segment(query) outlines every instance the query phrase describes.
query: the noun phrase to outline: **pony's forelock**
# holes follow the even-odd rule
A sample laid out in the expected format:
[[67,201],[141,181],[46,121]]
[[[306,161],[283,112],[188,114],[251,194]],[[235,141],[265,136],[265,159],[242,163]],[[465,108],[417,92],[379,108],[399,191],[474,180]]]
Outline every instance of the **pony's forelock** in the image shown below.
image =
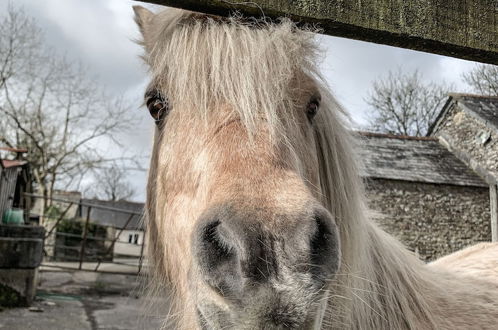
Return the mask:
[[153,83],[165,93],[174,106],[191,109],[207,120],[212,110],[228,106],[241,121],[250,133],[254,133],[259,120],[265,120],[272,134],[284,132],[283,121],[292,121],[292,112],[286,111],[294,106],[296,90],[290,90],[289,85],[298,89],[300,85],[291,83],[299,70],[313,78],[318,77],[315,64],[318,51],[312,31],[299,29],[287,18],[278,23],[258,21],[246,22],[237,17],[228,18],[222,21],[209,17],[199,18],[199,14],[171,9],[157,15],[156,20],[162,22],[156,30],[150,30],[149,39],[143,41],[149,48],[145,57],[153,74]]

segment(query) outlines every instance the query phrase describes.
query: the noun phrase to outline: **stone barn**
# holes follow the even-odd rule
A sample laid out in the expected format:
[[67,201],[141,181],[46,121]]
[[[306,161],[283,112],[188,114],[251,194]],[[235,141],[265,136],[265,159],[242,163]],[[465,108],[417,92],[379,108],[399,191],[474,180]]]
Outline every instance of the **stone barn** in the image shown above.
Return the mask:
[[475,243],[491,240],[490,219],[489,186],[475,172],[442,145],[433,137],[408,137],[369,133],[360,133],[362,140],[360,151],[360,158],[363,164],[362,175],[366,183],[366,188],[370,208],[378,214],[377,221],[386,231],[396,236],[411,250],[418,254],[422,260],[429,261]]
[[498,241],[498,199],[497,194],[498,172],[498,96],[482,96],[463,94],[451,94],[434,124],[429,131],[429,135],[437,137],[441,144],[472,169],[484,180],[489,187],[490,195],[492,241]]

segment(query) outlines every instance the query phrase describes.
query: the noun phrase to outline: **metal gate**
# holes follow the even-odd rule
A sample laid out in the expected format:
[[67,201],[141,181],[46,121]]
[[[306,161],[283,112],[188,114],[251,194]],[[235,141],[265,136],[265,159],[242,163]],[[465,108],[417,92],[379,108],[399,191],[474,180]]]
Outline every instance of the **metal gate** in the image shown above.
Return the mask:
[[59,269],[128,274],[137,274],[141,272],[145,262],[144,256],[145,240],[145,227],[142,220],[143,204],[121,201],[113,202],[78,198],[74,199],[56,198],[45,199],[42,195],[26,194],[26,198],[31,198],[33,207],[25,212],[29,212],[30,221],[36,222],[45,227],[44,259],[40,269]]

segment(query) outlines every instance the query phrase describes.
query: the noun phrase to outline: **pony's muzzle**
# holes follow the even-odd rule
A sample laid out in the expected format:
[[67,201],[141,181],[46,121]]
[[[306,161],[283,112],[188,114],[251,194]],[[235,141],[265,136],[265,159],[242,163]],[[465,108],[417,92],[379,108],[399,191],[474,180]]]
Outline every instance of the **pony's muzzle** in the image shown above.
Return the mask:
[[253,288],[279,278],[284,274],[303,275],[308,277],[319,286],[336,273],[339,267],[340,259],[339,240],[336,225],[329,213],[320,207],[316,208],[306,216],[291,216],[278,220],[279,226],[268,226],[269,220],[264,218],[264,212],[244,213],[232,207],[216,207],[205,212],[200,218],[192,237],[194,254],[194,260],[203,280],[221,295],[240,296],[246,293],[247,288]]

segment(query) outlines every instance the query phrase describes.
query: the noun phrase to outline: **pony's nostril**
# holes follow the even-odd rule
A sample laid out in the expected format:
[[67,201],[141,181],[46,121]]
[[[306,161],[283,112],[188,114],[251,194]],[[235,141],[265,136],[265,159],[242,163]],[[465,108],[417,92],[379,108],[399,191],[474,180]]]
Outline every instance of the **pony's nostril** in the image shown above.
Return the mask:
[[316,229],[311,240],[311,254],[315,261],[319,262],[321,258],[325,257],[324,253],[325,253],[328,247],[328,242],[331,238],[332,234],[330,230],[324,222],[319,216],[315,216],[314,221],[315,219]]
[[339,244],[336,226],[335,224],[328,214],[318,214],[314,216],[315,229],[311,237],[310,246],[310,256],[313,273],[316,275],[328,277],[332,274],[336,273],[339,266],[340,258]]
[[195,260],[201,273],[202,277],[206,283],[223,296],[238,289],[240,278],[238,271],[238,255],[235,242],[234,234],[227,224],[218,217],[212,215],[201,220],[195,232],[193,239],[193,245]]
[[215,267],[224,261],[231,258],[233,254],[233,246],[228,242],[227,238],[222,236],[220,229],[221,221],[215,220],[208,223],[201,228],[199,245],[200,258],[203,265],[209,269]]

